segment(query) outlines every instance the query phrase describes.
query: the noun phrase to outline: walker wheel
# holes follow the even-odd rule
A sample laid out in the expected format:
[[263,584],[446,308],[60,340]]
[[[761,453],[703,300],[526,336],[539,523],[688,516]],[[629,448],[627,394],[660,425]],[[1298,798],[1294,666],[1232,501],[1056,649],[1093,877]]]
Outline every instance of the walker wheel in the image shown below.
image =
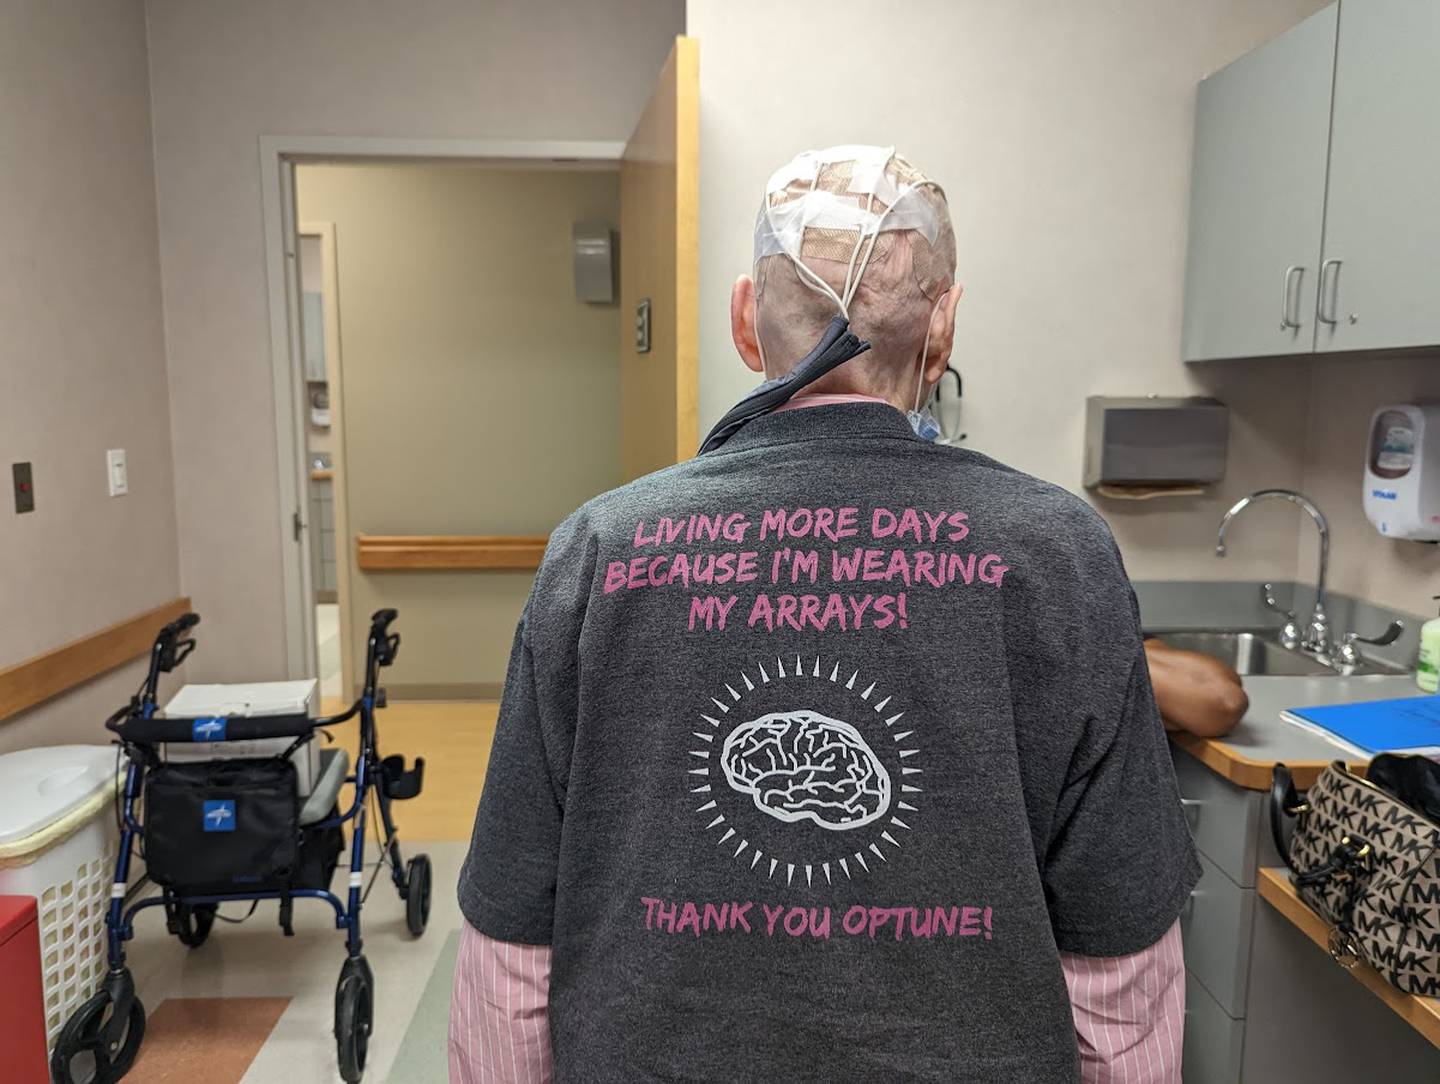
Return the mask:
[[104,1029],[111,1017],[111,1000],[108,992],[102,991],[85,1002],[62,1028],[51,1057],[51,1073],[55,1084],[110,1084],[121,1079],[132,1066],[145,1033],[145,1011],[138,996],[131,999],[128,1022],[118,1042],[110,1045],[105,1042]]
[[339,987],[343,985],[344,979],[353,973],[362,977],[366,986],[373,991],[374,987],[374,979],[372,970],[365,955],[359,955],[353,957],[347,956],[342,968],[340,979],[337,983],[337,1012],[338,1006]]
[[185,905],[178,905],[176,915],[176,935],[181,942],[192,949],[200,946],[206,941],[214,924],[217,908],[216,904],[201,904],[193,907]]
[[407,863],[407,885],[405,894],[407,927],[412,936],[419,937],[424,933],[428,923],[431,899],[432,866],[428,855],[418,854]]
[[345,968],[342,972],[337,989],[334,1031],[337,1047],[337,1057],[341,1078],[349,1084],[359,1081],[363,1075],[372,1023],[372,988],[361,969]]

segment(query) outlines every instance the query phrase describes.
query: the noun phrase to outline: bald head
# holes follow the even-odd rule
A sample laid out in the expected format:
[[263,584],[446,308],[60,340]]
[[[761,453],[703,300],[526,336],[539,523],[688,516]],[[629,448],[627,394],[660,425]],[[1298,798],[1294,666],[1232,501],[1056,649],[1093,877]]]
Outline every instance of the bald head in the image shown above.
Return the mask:
[[737,347],[749,366],[771,377],[783,374],[811,349],[843,304],[855,333],[871,342],[872,350],[845,364],[811,387],[814,392],[856,391],[889,399],[905,410],[911,407],[918,383],[924,391],[942,375],[953,342],[954,312],[961,290],[954,284],[955,244],[944,192],[901,156],[886,148],[842,147],[802,154],[772,175],[757,223],[755,277],[741,276],[732,298],[732,326]]

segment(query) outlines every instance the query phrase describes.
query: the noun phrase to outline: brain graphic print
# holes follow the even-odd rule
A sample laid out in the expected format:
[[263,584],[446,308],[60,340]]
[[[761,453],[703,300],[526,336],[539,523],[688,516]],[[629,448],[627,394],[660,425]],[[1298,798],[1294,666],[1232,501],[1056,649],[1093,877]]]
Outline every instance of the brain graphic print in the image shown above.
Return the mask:
[[720,763],[731,789],[750,795],[759,811],[784,822],[810,821],[827,830],[848,830],[872,823],[888,810],[891,798],[890,776],[855,726],[806,709],[769,714],[738,726],[725,740]]

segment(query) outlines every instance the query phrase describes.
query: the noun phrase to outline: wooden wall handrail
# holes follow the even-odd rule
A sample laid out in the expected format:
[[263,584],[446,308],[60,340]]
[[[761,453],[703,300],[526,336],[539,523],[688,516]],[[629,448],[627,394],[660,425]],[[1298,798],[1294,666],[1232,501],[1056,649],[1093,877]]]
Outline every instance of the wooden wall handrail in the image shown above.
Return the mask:
[[356,536],[356,556],[358,567],[364,571],[428,570],[516,570],[533,571],[538,569],[548,541],[548,536],[458,536],[454,535],[386,536],[361,534]]
[[5,720],[125,663],[146,655],[161,627],[190,610],[190,598],[182,597],[16,664],[0,670],[0,720]]

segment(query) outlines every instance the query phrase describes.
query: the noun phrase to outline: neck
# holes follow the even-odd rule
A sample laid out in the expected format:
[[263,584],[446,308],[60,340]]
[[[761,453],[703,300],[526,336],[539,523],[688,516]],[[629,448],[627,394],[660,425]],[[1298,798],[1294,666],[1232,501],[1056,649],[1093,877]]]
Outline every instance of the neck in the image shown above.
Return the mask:
[[889,400],[868,394],[852,392],[824,392],[812,393],[808,389],[799,393],[787,402],[776,408],[776,412],[820,406],[837,405],[856,403],[875,403],[894,406]]
[[[845,366],[826,376],[799,391],[791,401],[810,400],[824,400],[834,402],[848,402],[861,401],[885,403],[904,413],[914,408],[915,388],[913,382],[908,387],[875,388],[853,380],[838,380]],[[926,386],[921,393],[922,403],[929,390]],[[783,374],[766,373],[767,379]],[[807,402],[801,405],[817,405]]]

